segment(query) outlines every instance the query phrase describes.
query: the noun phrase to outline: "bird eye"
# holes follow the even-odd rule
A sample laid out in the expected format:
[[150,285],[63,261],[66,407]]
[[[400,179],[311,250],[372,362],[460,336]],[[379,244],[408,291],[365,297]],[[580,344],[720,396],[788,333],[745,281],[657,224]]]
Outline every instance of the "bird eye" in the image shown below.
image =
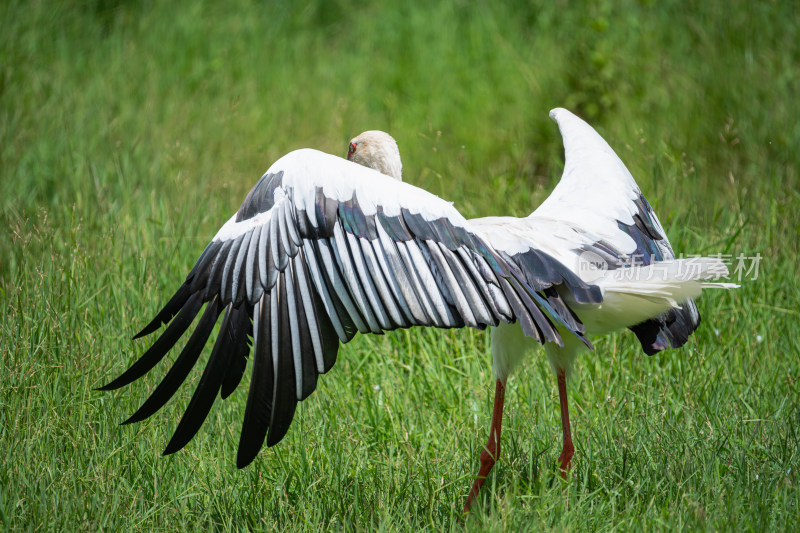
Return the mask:
[[353,155],[356,149],[356,143],[352,143],[352,141],[349,145],[348,155],[348,159]]

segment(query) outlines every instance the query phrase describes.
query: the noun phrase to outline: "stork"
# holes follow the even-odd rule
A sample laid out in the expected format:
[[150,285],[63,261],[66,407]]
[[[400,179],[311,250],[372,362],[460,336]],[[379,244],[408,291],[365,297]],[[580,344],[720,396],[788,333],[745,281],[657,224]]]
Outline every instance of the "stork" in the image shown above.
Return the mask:
[[347,160],[308,148],[294,151],[277,160],[252,188],[236,213],[217,232],[173,297],[134,338],[148,335],[167,325],[149,349],[123,374],[100,389],[117,389],[143,376],[166,355],[206,306],[182,351],[153,393],[124,424],[141,421],[155,413],[173,396],[195,364],[219,317],[224,314],[216,341],[191,400],[163,454],[171,454],[183,448],[197,433],[218,394],[227,399],[241,381],[252,346],[252,372],[237,455],[238,468],[250,465],[264,444],[271,447],[285,438],[297,405],[315,390],[318,377],[333,368],[340,346],[359,333],[375,333],[414,326],[490,328],[496,390],[488,441],[480,456],[480,469],[464,504],[467,511],[499,456],[502,415],[507,379],[526,354],[542,343],[557,379],[562,419],[563,448],[558,463],[565,476],[574,454],[565,385],[577,353],[592,348],[590,337],[626,328],[634,330],[646,354],[683,346],[700,321],[693,299],[705,288],[731,288],[735,285],[712,281],[728,273],[722,261],[712,258],[677,259],[658,219],[620,158],[588,124],[562,108],[549,113],[559,126],[565,145],[565,172],[550,196],[528,218],[492,217],[467,220],[447,201],[402,181],[402,166],[396,142],[386,132],[368,131],[350,141]]

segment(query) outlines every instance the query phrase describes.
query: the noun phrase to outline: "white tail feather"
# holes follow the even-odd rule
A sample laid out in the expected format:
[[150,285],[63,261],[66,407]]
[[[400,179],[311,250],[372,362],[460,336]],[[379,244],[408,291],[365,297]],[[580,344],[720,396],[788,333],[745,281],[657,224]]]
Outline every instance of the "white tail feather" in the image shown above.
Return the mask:
[[682,303],[698,297],[704,289],[727,289],[738,288],[736,284],[710,281],[728,276],[728,269],[720,259],[704,257],[677,259],[659,262],[648,265],[607,271],[603,277],[594,281],[603,291],[603,302],[598,305],[579,306],[578,313],[590,333],[603,333],[635,325],[660,315],[671,308],[679,308]]
[[602,279],[598,280],[598,284],[604,292],[617,292],[663,298],[669,301],[672,307],[677,307],[678,303],[698,297],[704,288],[737,288],[736,284],[712,282],[707,281],[727,277],[728,269],[720,259],[705,257],[678,259],[657,262],[650,265],[608,271]]

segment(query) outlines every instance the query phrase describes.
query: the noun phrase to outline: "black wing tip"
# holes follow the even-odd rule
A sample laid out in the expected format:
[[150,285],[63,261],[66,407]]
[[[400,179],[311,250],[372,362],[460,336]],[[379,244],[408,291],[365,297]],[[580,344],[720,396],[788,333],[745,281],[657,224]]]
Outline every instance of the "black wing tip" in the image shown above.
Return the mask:
[[279,427],[275,426],[270,426],[269,433],[267,437],[266,444],[267,447],[270,448],[280,443],[285,437],[288,432],[289,428],[291,424],[292,418],[290,418],[288,422],[284,425]]
[[136,415],[139,413],[135,413],[132,415],[127,419],[120,423],[121,426],[124,426],[139,422],[144,419]]
[[126,380],[122,380],[122,376],[119,377],[104,385],[92,389],[96,391],[101,391],[103,392],[116,390],[130,383]]
[[237,469],[242,469],[250,465],[254,460],[258,454],[258,449],[255,453],[249,452],[242,452],[241,449],[237,455],[237,459],[236,464]]
[[677,349],[686,344],[691,336],[698,329],[701,320],[698,312],[693,316],[684,310],[673,309],[660,316],[628,328],[635,333],[646,355],[651,356],[668,349]]
[[587,285],[586,289],[574,289],[571,291],[577,302],[587,304],[599,304],[603,302],[603,297],[601,288],[597,285]]
[[153,326],[149,324],[132,337],[132,340],[136,340],[144,337],[151,334],[156,331],[160,328],[161,324],[157,324],[159,325]]
[[[137,333],[132,337],[132,341],[149,335],[159,330],[164,324],[168,323],[177,312],[170,309],[168,314],[164,316],[168,306],[175,300],[175,297],[180,296],[181,292],[184,288],[183,284],[171,301],[166,304],[164,309],[163,309],[146,325]],[[183,300],[178,308],[178,311],[185,303],[189,297],[183,299]]]
[[273,431],[272,425],[269,429],[269,433],[266,439],[266,442],[256,447],[254,446],[249,446],[245,449],[240,448],[237,454],[237,469],[242,469],[248,466],[253,462],[265,445],[270,448],[280,443],[285,437],[288,431],[290,423],[277,431]]
[[165,457],[171,455],[179,451],[185,447],[187,443],[182,443],[176,442],[174,438],[170,440],[167,446],[161,454]]
[[583,343],[590,351],[594,351],[594,347],[593,345],[583,333],[579,333],[573,332],[578,339],[583,342]]

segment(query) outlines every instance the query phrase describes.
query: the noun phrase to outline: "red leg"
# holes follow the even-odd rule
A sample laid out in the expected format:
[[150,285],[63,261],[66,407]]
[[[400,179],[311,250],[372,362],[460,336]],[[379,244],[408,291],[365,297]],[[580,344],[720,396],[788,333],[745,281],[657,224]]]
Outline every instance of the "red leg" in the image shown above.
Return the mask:
[[473,484],[464,507],[464,512],[468,512],[471,505],[474,499],[492,468],[499,457],[500,449],[500,440],[502,416],[505,388],[505,380],[498,379],[496,383],[496,388],[492,418],[491,422],[488,442],[485,448],[480,455],[480,460],[481,464],[478,475]]
[[571,436],[567,398],[566,381],[566,377],[563,370],[559,370],[557,374],[560,403],[563,438],[563,446],[559,461],[562,477],[566,479],[567,472],[569,471],[574,453],[574,449]]

